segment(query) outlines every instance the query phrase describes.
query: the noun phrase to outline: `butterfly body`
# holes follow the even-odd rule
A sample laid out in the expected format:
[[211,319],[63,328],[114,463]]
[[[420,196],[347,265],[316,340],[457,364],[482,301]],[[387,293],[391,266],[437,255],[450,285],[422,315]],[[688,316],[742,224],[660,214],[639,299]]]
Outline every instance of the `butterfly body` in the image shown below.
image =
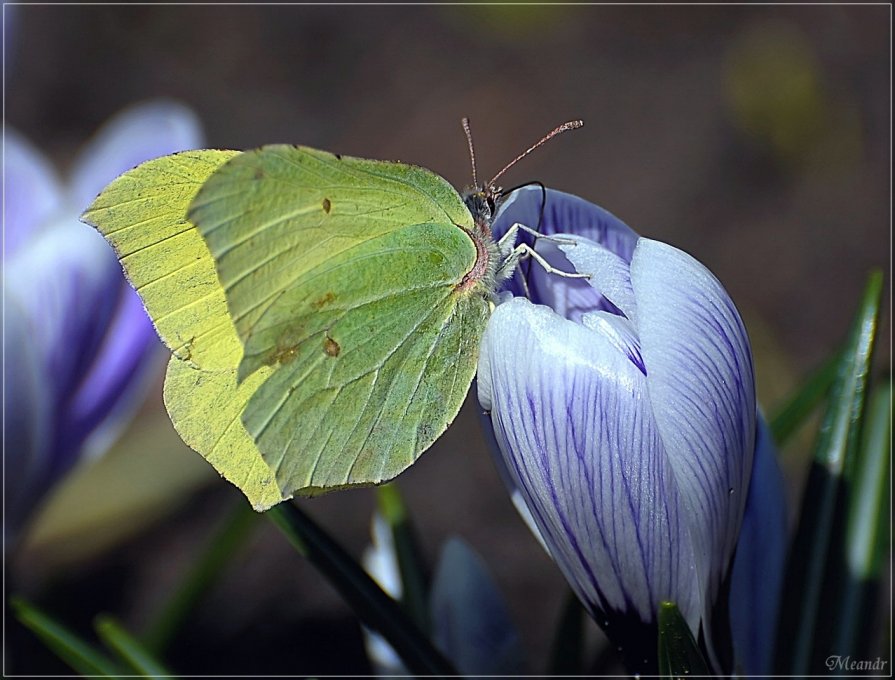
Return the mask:
[[477,252],[477,258],[474,268],[469,272],[461,285],[461,289],[474,289],[490,298],[494,293],[498,284],[497,273],[503,258],[491,231],[491,225],[500,198],[499,194],[486,187],[473,187],[463,190],[461,197],[472,218],[474,227],[471,233]]

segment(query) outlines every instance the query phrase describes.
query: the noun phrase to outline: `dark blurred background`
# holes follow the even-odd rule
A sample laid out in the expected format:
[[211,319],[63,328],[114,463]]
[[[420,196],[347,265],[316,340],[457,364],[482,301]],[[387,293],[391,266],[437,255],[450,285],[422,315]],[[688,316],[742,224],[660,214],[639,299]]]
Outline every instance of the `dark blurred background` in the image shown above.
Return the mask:
[[[521,7],[315,6],[18,6],[7,18],[5,122],[19,130],[64,170],[74,153],[107,118],[130,104],[155,97],[177,98],[197,111],[211,147],[244,148],[272,142],[299,143],[356,156],[412,162],[434,170],[459,187],[471,181],[460,118],[471,118],[480,173],[489,176],[552,127],[571,118],[584,118],[585,128],[554,140],[510,172],[506,186],[535,179],[605,206],[644,235],[670,242],[699,258],[722,280],[744,315],[756,350],[761,401],[769,410],[842,340],[870,267],[890,272],[890,6],[555,6]],[[135,422],[103,463],[79,470],[37,519],[30,542],[13,563],[10,582],[87,635],[95,614],[109,610],[138,632],[240,496],[179,442],[163,414],[159,385]],[[263,520],[171,647],[170,664],[181,673],[349,674],[367,671],[357,624],[333,590]],[[454,426],[400,481],[431,559],[452,532],[464,536],[491,566],[525,640],[530,672],[542,672],[565,592],[563,579],[514,513],[482,444],[472,397]],[[367,541],[373,492],[358,490],[307,501],[303,505],[358,556]],[[62,669],[26,632],[12,628],[9,649],[16,672],[52,672]],[[880,346],[880,371],[890,364],[889,341]],[[797,451],[784,464],[798,478]]]

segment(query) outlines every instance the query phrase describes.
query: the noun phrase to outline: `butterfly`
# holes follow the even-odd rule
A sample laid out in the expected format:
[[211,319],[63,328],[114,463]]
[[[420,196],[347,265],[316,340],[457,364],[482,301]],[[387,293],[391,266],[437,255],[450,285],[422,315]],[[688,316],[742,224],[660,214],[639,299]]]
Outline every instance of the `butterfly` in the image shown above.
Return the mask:
[[473,186],[460,195],[447,181],[429,170],[408,164],[356,158],[300,146],[271,145],[248,151],[204,150],[182,152],[146,162],[109,183],[81,217],[108,239],[170,353],[164,388],[165,405],[178,434],[262,511],[292,496],[388,481],[410,466],[443,433],[459,411],[475,373],[480,340],[490,314],[494,290],[528,251],[514,243],[515,231],[495,242],[490,223],[505,193],[495,183],[508,168],[556,134],[582,125],[578,120],[557,127],[484,184],[477,182],[471,132],[463,119],[473,167]]

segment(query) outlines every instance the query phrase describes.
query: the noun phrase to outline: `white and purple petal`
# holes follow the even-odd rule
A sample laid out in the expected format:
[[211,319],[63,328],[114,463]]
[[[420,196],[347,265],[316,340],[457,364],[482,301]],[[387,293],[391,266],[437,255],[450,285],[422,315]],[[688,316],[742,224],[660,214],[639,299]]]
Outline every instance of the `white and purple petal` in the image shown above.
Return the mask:
[[553,556],[580,598],[600,620],[633,613],[646,623],[654,622],[658,601],[673,598],[691,623],[699,619],[699,603],[681,498],[650,409],[645,374],[632,358],[636,350],[619,351],[620,332],[610,339],[599,332],[564,319],[547,308],[516,298],[496,308],[484,336],[479,369],[480,402],[491,414],[497,440],[515,484],[522,493]]
[[539,185],[528,185],[512,192],[500,206],[495,216],[492,228],[495,238],[499,238],[515,223],[521,223],[545,235],[564,234],[575,234],[605,246],[629,262],[638,237],[636,233],[616,216],[603,208],[571,194],[551,189],[542,190]]
[[[121,317],[126,292],[121,283],[121,270],[108,246],[95,231],[71,218],[45,228],[9,262],[3,274],[6,298],[22,310],[21,322],[28,330],[29,350],[38,358],[32,369],[43,386],[49,411],[48,445],[53,454],[44,462],[49,481],[56,479],[74,463],[87,437],[114,414],[112,406],[122,406],[150,366],[157,366],[156,362],[147,363],[148,354],[160,346],[154,332],[144,314],[137,318],[133,312]],[[13,410],[26,407],[13,404]]]
[[721,284],[701,263],[682,251],[658,241],[640,239],[631,260],[631,279],[638,307],[638,330],[655,420],[672,466],[688,519],[696,569],[703,583],[706,612],[711,605],[732,557],[740,526],[752,466],[756,421],[756,408],[753,365],[749,341],[741,317]]
[[[581,307],[570,311],[569,279],[543,273],[528,276],[532,299],[552,305],[554,311],[519,298],[498,305],[486,330],[479,366],[479,398],[491,415],[495,436],[514,488],[521,492],[552,555],[581,598],[604,627],[635,618],[651,623],[660,599],[675,600],[695,635],[702,626],[713,665],[719,666],[713,647],[711,614],[736,544],[752,467],[756,411],[751,350],[741,318],[723,287],[707,269],[687,254],[660,242],[640,238],[627,254],[583,237],[577,228],[571,242],[539,240],[536,247],[556,268],[590,275],[588,279],[570,282],[594,289],[590,298],[576,291]],[[541,284],[539,276],[556,279],[559,283]]]
[[602,245],[578,236],[568,236],[564,238],[574,243],[564,243],[557,246],[573,266],[575,272],[588,274],[589,278],[583,281],[613,305],[617,313],[620,313],[636,324],[637,306],[630,276],[630,263],[608,248]]
[[[443,546],[433,577],[428,600],[428,611],[431,622],[432,638],[437,648],[466,676],[491,675],[515,675],[522,671],[521,641],[509,614],[508,608],[483,560],[461,539],[450,537]],[[372,521],[372,544],[363,552],[363,565],[368,574],[394,599],[400,600],[403,590],[397,555],[391,530],[378,511]],[[407,674],[407,669],[393,647],[378,633],[364,627],[363,632],[367,654],[377,675],[388,677]]]
[[[401,600],[403,588],[392,531],[382,516],[377,511],[373,516],[371,524],[372,544],[365,549],[362,556],[362,563],[365,570],[376,583],[393,599]],[[362,630],[366,652],[375,673],[381,677],[388,677],[407,674],[407,670],[398,654],[381,634],[364,626]]]
[[682,251],[660,242],[642,238],[636,243],[629,270],[620,258],[606,249],[586,242],[560,246],[579,273],[591,274],[588,282],[619,307],[631,319],[638,337],[654,414],[684,501],[692,535],[705,610],[709,611],[732,555],[745,500],[754,443],[755,399],[751,350],[741,318],[723,287],[703,265]]
[[[515,223],[520,223],[548,236],[558,234],[573,234],[601,245],[628,263],[637,239],[636,233],[608,211],[573,195],[550,189],[543,190],[538,186],[527,186],[512,192],[499,208],[492,226],[495,236],[499,238]],[[542,269],[531,263],[523,263],[506,286],[516,295],[524,293],[521,278],[526,277],[530,298],[535,303],[546,304],[565,317],[577,321],[583,313],[602,309],[615,312],[615,307],[582,280],[547,275]],[[535,240],[530,234],[520,233],[519,240],[532,246],[553,266],[563,271],[573,270],[565,256],[553,243],[544,239]]]

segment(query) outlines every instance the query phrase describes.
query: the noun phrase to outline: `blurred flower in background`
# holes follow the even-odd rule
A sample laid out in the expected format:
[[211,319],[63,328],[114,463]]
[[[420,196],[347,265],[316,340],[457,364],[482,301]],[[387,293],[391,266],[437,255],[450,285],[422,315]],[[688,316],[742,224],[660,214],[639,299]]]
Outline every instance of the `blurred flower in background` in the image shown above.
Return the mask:
[[62,182],[46,159],[17,132],[6,126],[4,144],[4,230],[3,275],[4,372],[5,539],[11,546],[29,515],[52,486],[82,457],[104,452],[141,401],[147,386],[157,375],[163,356],[156,334],[138,298],[125,279],[114,253],[100,235],[77,218],[99,191],[117,175],[150,158],[203,145],[200,124],[192,111],[175,102],[155,101],[135,106],[109,121],[76,159],[67,182]]
[[[510,617],[507,606],[483,559],[463,539],[451,537],[443,544],[429,592],[427,612],[434,644],[454,665],[459,673],[466,676],[517,675],[523,671],[523,654],[519,635]],[[363,566],[385,592],[398,601],[402,600],[403,588],[394,541],[390,528],[380,514],[375,513],[372,524],[372,544],[363,555]],[[408,671],[393,648],[378,633],[365,629],[364,634],[367,653],[375,672],[381,677],[407,675]]]
[[624,654],[630,671],[655,671],[657,607],[662,600],[675,601],[696,637],[702,629],[713,664],[723,663],[713,642],[717,625],[712,616],[736,546],[752,470],[757,425],[752,356],[741,318],[720,283],[694,258],[666,244],[640,237],[608,212],[573,196],[532,186],[513,193],[493,224],[496,237],[516,222],[537,226],[543,234],[564,234],[565,243],[539,239],[535,247],[558,270],[591,274],[590,280],[563,278],[525,262],[509,285],[511,292],[520,293],[524,272],[531,298],[515,297],[498,305],[485,332],[478,373],[479,400],[490,415],[504,466],[522,496],[549,551],[588,610]]

